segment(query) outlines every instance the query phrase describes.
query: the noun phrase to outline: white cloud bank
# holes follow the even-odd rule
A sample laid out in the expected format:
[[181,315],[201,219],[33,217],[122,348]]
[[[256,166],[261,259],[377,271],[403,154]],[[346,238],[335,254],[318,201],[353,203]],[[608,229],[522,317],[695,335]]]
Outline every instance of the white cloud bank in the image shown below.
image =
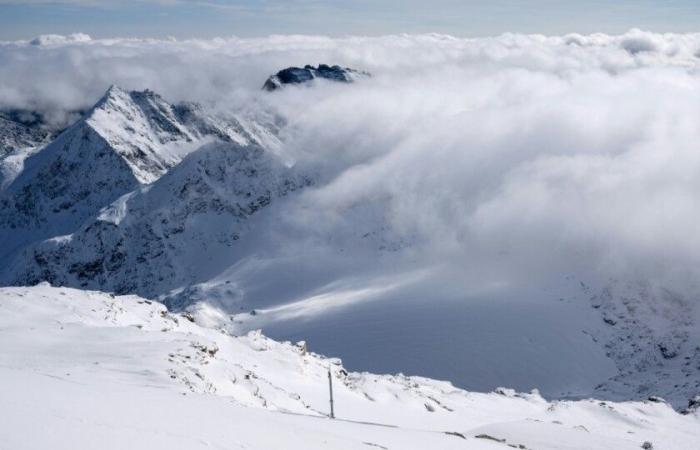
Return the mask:
[[[89,107],[112,82],[131,89],[151,88],[171,100],[196,100],[224,109],[271,108],[288,119],[287,150],[301,163],[324,167],[328,182],[302,196],[284,225],[323,239],[331,235],[376,232],[382,238],[418,258],[445,263],[463,281],[517,286],[567,274],[607,277],[655,278],[677,289],[690,288],[700,266],[700,35],[661,35],[634,30],[622,36],[593,35],[556,37],[509,35],[488,39],[460,39],[438,35],[332,38],[301,36],[275,36],[261,39],[167,40],[91,40],[84,36],[39,38],[30,42],[0,43],[0,107],[37,109],[59,118],[63,112]],[[269,94],[259,89],[267,76],[288,65],[335,63],[373,72],[373,78],[351,86],[324,85]]]

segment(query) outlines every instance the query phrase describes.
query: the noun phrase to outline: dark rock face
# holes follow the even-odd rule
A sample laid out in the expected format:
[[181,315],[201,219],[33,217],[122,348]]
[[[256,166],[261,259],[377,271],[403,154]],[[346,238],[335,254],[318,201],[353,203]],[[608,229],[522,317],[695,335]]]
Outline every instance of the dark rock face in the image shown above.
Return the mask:
[[287,84],[300,84],[307,83],[317,78],[346,83],[350,83],[359,78],[370,77],[369,73],[348,68],[344,68],[337,65],[331,66],[324,64],[320,64],[317,68],[307,64],[304,68],[291,67],[281,70],[276,74],[268,78],[263,87],[266,91],[273,91],[278,89]]
[[[688,398],[692,398],[700,392],[700,348],[695,337],[696,324],[693,319],[693,304],[680,295],[666,289],[656,288],[648,284],[612,281],[597,292],[582,283],[582,292],[588,296],[592,305],[601,315],[606,325],[600,327],[596,337],[602,344],[608,356],[616,365],[620,373],[596,387],[597,395],[609,397],[613,395],[619,398],[646,398],[651,402],[665,402],[678,409],[684,408]],[[676,380],[672,383],[663,380]]]
[[17,148],[37,146],[46,140],[48,133],[37,126],[36,127],[23,124],[23,123],[6,118],[0,112],[0,159],[12,153]]

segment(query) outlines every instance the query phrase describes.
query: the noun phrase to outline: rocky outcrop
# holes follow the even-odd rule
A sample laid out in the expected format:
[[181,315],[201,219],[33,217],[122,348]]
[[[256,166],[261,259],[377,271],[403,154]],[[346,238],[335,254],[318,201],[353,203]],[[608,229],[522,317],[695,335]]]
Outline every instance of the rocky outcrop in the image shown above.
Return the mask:
[[634,283],[611,281],[599,292],[582,283],[582,290],[589,298],[592,306],[600,313],[603,324],[600,329],[591,333],[602,345],[607,354],[617,365],[619,374],[597,387],[596,394],[614,398],[648,397],[650,402],[662,397],[677,408],[684,408],[688,398],[694,398],[700,391],[700,348],[698,344],[697,313],[692,301],[672,291],[644,283]]
[[302,68],[296,67],[291,67],[281,70],[277,74],[270,76],[263,86],[263,90],[272,91],[277,90],[285,85],[296,84],[303,84],[308,83],[316,79],[323,79],[337,82],[350,83],[360,78],[365,78],[371,75],[366,72],[342,67],[337,65],[331,66],[325,64],[321,64],[317,67],[307,65]]

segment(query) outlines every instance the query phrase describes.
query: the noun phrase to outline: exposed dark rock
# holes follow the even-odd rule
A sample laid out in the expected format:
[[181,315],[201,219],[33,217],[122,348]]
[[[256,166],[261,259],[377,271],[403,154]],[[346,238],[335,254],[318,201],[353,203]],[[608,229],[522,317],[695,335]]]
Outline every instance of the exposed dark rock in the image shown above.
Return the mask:
[[287,84],[300,84],[307,83],[315,79],[320,78],[337,82],[350,83],[358,78],[369,77],[369,73],[348,68],[344,68],[337,65],[331,66],[324,64],[320,64],[317,68],[307,64],[304,68],[295,67],[291,67],[281,70],[277,74],[270,76],[263,86],[263,89],[270,91],[276,90]]
[[691,414],[699,410],[700,410],[700,395],[696,395],[688,401],[688,406],[682,413],[686,415]]
[[458,432],[454,432],[448,431],[444,433],[447,435],[458,437],[466,440],[466,436],[463,434]]
[[675,358],[678,354],[676,350],[672,349],[666,344],[662,342],[658,344],[658,347],[664,359],[671,359]]
[[616,320],[606,317],[602,320],[607,324],[613,326],[614,326],[618,323],[615,321]]
[[500,439],[487,434],[480,434],[475,436],[476,439],[484,439],[502,443],[504,443],[507,441],[504,439]]

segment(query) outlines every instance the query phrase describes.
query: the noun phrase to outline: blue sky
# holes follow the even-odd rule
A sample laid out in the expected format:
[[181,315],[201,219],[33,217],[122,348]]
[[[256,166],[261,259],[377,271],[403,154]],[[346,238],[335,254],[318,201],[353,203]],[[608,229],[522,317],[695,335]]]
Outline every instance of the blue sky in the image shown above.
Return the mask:
[[0,39],[20,39],[33,37],[39,34],[84,32],[96,37],[126,36],[143,37],[166,37],[258,36],[281,33],[326,34],[331,35],[439,32],[463,36],[496,35],[507,31],[532,33],[559,34],[574,31],[584,33],[596,32],[619,33],[634,27],[657,31],[674,31],[679,32],[700,30],[700,0],[495,0],[485,1],[463,0],[346,0],[32,0],[0,0]]

